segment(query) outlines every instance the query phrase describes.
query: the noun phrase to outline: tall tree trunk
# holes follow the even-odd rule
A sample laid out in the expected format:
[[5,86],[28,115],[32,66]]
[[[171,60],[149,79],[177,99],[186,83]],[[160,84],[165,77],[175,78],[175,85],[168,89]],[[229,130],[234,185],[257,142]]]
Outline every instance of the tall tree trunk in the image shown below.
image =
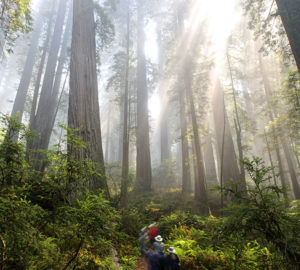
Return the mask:
[[152,175],[151,168],[150,146],[149,137],[149,130],[148,107],[148,92],[147,88],[146,67],[146,60],[144,50],[145,40],[144,25],[144,1],[139,0],[137,4],[137,11],[138,15],[137,24],[137,128],[136,145],[137,149],[136,170],[136,190],[143,192],[147,192],[151,190]]
[[179,98],[180,114],[180,121],[181,143],[181,151],[182,173],[182,192],[183,194],[187,194],[191,192],[192,191],[191,182],[190,166],[189,157],[188,141],[187,136],[187,126],[185,98],[185,88],[181,89],[177,85],[179,93],[178,98]]
[[[119,116],[118,135],[118,142],[117,157],[117,161],[120,165],[122,164],[123,148],[123,132],[124,128],[123,124],[124,112],[124,95],[125,97],[124,88],[126,88],[122,86],[122,82],[120,80],[120,86],[119,84],[120,92],[120,101],[118,105],[119,105]],[[126,74],[126,69],[125,72]]]
[[[46,147],[48,148],[50,141],[51,134],[54,127],[55,119],[56,121],[57,112],[59,108],[60,98],[64,90],[63,88],[60,93],[60,91],[62,76],[64,71],[65,65],[67,58],[67,50],[69,46],[70,42],[72,21],[72,7],[70,6],[69,12],[66,24],[63,40],[57,68],[53,87],[52,92],[51,99],[49,102],[49,109],[47,113],[50,121],[48,127],[47,125],[48,132],[44,132],[49,136],[46,139]],[[67,73],[70,71],[69,70],[69,64],[68,62],[68,66],[66,69]],[[66,76],[67,78],[68,74],[66,75]]]
[[76,149],[69,145],[68,152],[79,160],[83,160],[88,159],[99,164],[98,171],[99,175],[95,176],[90,186],[92,188],[102,188],[109,197],[108,188],[106,180],[101,136],[97,78],[96,65],[96,48],[95,33],[94,10],[94,4],[92,0],[74,0],[73,5],[73,27],[71,51],[70,78],[69,108],[68,111],[68,126],[72,129],[79,129],[75,134],[81,136],[82,140],[88,143],[87,148]]
[[299,170],[300,170],[300,162],[298,154],[299,154],[297,150],[297,146],[294,140],[293,141],[291,137],[290,140],[290,144],[292,147],[292,151],[294,155],[294,156],[296,159],[296,161],[295,161]]
[[129,60],[130,54],[129,56],[130,50],[130,0],[126,0],[128,1],[127,22],[126,46],[126,55],[125,78],[125,84],[124,99],[123,122],[123,139],[122,162],[122,177],[121,192],[120,199],[121,207],[124,208],[127,206],[128,181],[129,165],[129,134],[128,130],[129,100]]
[[191,144],[192,144],[191,150],[190,148],[192,155],[193,166],[194,186],[194,190],[198,189],[199,191],[199,173],[198,164],[196,156],[196,150],[195,141],[193,137]]
[[[178,74],[177,83],[176,87],[178,91],[179,106],[180,112],[179,111],[180,121],[181,145],[182,181],[182,193],[185,195],[192,192],[192,188],[190,167],[189,152],[188,141],[187,134],[188,136],[187,130],[186,105],[188,101],[186,98],[187,96],[183,81],[184,81],[184,75],[182,74],[183,68],[179,66]],[[180,2],[176,8],[176,17],[177,15],[176,22],[177,20],[176,29],[176,37],[178,41],[178,53],[180,53],[183,48],[180,40],[184,33],[184,16],[183,11],[184,3]]]
[[52,104],[54,99],[53,96],[53,87],[55,78],[58,56],[59,51],[60,47],[66,10],[67,2],[69,1],[60,1],[59,6],[58,13],[55,24],[52,41],[51,42],[48,59],[47,63],[42,87],[37,111],[33,127],[36,133],[40,135],[40,138],[37,138],[33,141],[31,146],[33,151],[31,155],[33,159],[35,169],[42,172],[45,167],[45,163],[40,161],[44,158],[42,153],[37,150],[41,150],[39,149],[47,150],[52,130],[49,127],[52,122],[53,114],[51,114],[51,111],[55,111],[57,104]]
[[195,199],[202,202],[206,207],[208,203],[206,188],[206,179],[203,159],[200,138],[198,129],[198,125],[196,117],[196,112],[194,103],[193,98],[193,94],[191,86],[191,76],[190,72],[191,60],[187,55],[188,59],[184,68],[185,72],[184,77],[185,84],[187,97],[189,100],[190,110],[192,122],[193,131],[195,148],[197,165],[197,178],[195,178]]
[[[271,128],[272,134],[273,132],[274,145],[278,163],[278,166],[280,177],[282,187],[286,189],[288,188],[287,184],[287,180],[284,172],[282,159],[280,153],[279,142],[274,126],[272,126]],[[268,107],[272,108],[271,104],[272,96],[271,86],[263,63],[261,55],[259,53],[259,60],[260,68],[263,80],[263,83],[267,101]],[[272,122],[274,122],[274,118],[273,113],[272,111],[269,111],[269,117]],[[287,199],[287,195],[285,192],[285,196]]]
[[291,48],[295,58],[298,71],[300,71],[300,15],[299,17],[300,11],[300,0],[276,0],[276,1],[282,21],[288,37]]
[[230,76],[231,82],[232,91],[234,103],[235,115],[235,119],[234,119],[236,134],[237,138],[237,142],[239,157],[239,159],[241,178],[242,181],[245,182],[245,170],[244,165],[240,162],[244,160],[242,141],[242,130],[239,118],[238,110],[237,106],[236,93],[234,85],[232,70],[230,61],[231,60],[227,52],[227,58]]
[[297,176],[289,149],[288,150],[288,146],[286,142],[283,138],[281,138],[281,142],[283,147],[283,149],[287,162],[287,163],[289,170],[290,173],[293,190],[294,196],[295,199],[298,200],[300,199],[300,188],[298,182]]
[[5,77],[5,76],[7,72],[7,62],[6,60],[1,62],[0,63],[0,87],[2,86],[2,82]]
[[43,25],[41,16],[40,15],[35,25],[35,28],[31,39],[30,46],[25,64],[20,82],[15,99],[12,111],[11,116],[14,117],[20,121],[22,121],[22,117],[23,115],[26,98],[28,91],[32,75],[33,69],[35,63],[36,55],[38,50],[38,46],[41,30]]
[[160,143],[161,161],[160,159],[161,164],[170,159],[169,139],[168,136],[168,109],[167,111],[168,106],[168,102],[166,96],[166,88],[164,76],[163,72],[164,60],[164,54],[162,46],[163,46],[162,41],[162,31],[160,27],[160,25],[158,25],[157,36],[158,47],[159,53],[158,52],[159,58],[158,70],[159,78],[159,92],[161,105],[160,120]]
[[[107,118],[107,124],[106,135],[105,152],[104,159],[105,163],[109,164],[109,152],[111,136],[111,126],[110,128],[111,122],[111,118],[109,118],[111,117]],[[111,113],[111,107],[109,107],[108,114],[109,116]]]
[[241,177],[239,169],[237,162],[237,159],[234,147],[232,135],[224,102],[224,95],[221,89],[220,83],[215,87],[213,110],[214,116],[215,128],[217,141],[217,145],[221,167],[222,183],[226,186],[230,181],[232,179],[234,183],[238,185],[240,190],[246,190],[246,183],[243,181],[241,181]]
[[208,187],[212,187],[214,185],[218,185],[217,171],[216,166],[214,153],[213,149],[212,138],[211,139],[212,134],[209,132],[210,133],[206,135],[204,141],[205,141],[204,152],[204,160],[205,168],[207,183]]
[[274,168],[274,164],[273,161],[270,147],[267,135],[265,129],[264,131],[264,135],[267,148],[269,158],[272,172],[273,179],[275,184],[277,184],[276,180],[276,176]]
[[2,32],[2,27],[0,27],[0,64],[2,64],[5,57],[4,55],[5,43],[6,43],[5,39],[5,35],[3,31]]
[[51,37],[51,33],[53,22],[53,18],[55,7],[55,2],[54,0],[52,10],[49,16],[48,24],[46,34],[46,38],[44,42],[43,49],[43,51],[40,62],[37,76],[35,84],[34,94],[33,97],[31,109],[29,124],[31,130],[33,130],[34,129],[36,112],[37,104],[39,93],[41,82],[42,77],[44,69],[46,58],[48,52],[49,46],[49,42]]

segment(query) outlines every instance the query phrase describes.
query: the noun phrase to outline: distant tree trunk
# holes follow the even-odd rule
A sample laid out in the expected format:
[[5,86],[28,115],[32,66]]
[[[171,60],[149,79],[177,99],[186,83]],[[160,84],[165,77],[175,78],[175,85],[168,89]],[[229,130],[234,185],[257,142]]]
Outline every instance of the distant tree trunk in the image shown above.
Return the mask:
[[288,37],[291,48],[295,58],[298,71],[300,71],[300,15],[299,17],[300,11],[300,0],[276,0],[276,1],[282,21]]
[[298,200],[300,199],[300,188],[298,183],[297,176],[292,159],[291,155],[286,142],[283,138],[281,138],[281,142],[283,147],[283,149],[287,162],[291,178],[292,185],[295,199]]
[[7,7],[6,4],[6,0],[2,0],[0,15],[0,64],[2,63],[4,56],[4,51],[6,40],[5,41],[6,37],[4,30],[4,24],[5,20],[4,16],[6,12]]
[[[276,140],[280,141],[281,143],[285,158],[288,166],[288,170],[289,172],[292,185],[292,189],[294,194],[295,199],[300,199],[300,189],[298,181],[294,163],[286,141],[284,132],[281,127],[279,127],[277,133],[278,131],[278,137]],[[273,113],[270,111],[270,118],[272,122],[274,122],[274,118],[273,114],[275,115],[279,115],[278,114],[277,108],[273,106],[271,107],[271,103],[273,98],[273,93],[264,65],[260,55],[260,64],[263,77],[263,79],[265,86],[266,98],[269,106],[267,107],[273,108]]]
[[40,161],[45,157],[38,150],[42,149],[44,150],[48,149],[49,140],[51,135],[52,129],[49,128],[53,115],[50,113],[53,107],[56,108],[57,104],[52,104],[54,99],[53,91],[53,87],[55,78],[58,56],[59,51],[60,47],[66,10],[67,2],[69,1],[60,1],[59,6],[58,13],[55,24],[52,41],[51,42],[48,59],[47,63],[42,87],[37,111],[33,127],[36,133],[40,135],[40,137],[33,140],[31,147],[32,152],[31,155],[33,159],[34,163],[34,168],[42,172],[45,167],[45,163]]
[[243,160],[244,159],[242,141],[242,131],[240,122],[239,117],[237,106],[236,93],[234,85],[232,70],[230,60],[228,53],[227,54],[227,58],[230,75],[232,91],[233,96],[235,113],[235,117],[234,121],[237,139],[237,143],[239,155],[239,159],[241,178],[242,181],[245,182],[245,169],[243,164],[241,163]]
[[190,164],[189,159],[188,139],[187,138],[187,127],[185,99],[185,92],[184,88],[180,89],[177,85],[179,93],[178,98],[179,98],[180,114],[180,121],[181,143],[181,148],[182,176],[182,194],[186,194],[190,193],[192,189],[191,184]]
[[[105,152],[104,159],[105,163],[109,164],[109,151],[111,136],[111,126],[110,128],[111,123],[111,119],[109,116],[107,119],[106,135]],[[109,111],[108,115],[112,114],[111,113],[111,106],[108,111]]]
[[[72,6],[70,6],[69,12],[66,24],[63,40],[61,47],[61,50],[59,58],[54,82],[52,92],[50,103],[51,106],[49,108],[48,115],[50,120],[48,127],[48,132],[45,133],[50,137],[48,137],[47,138],[47,148],[48,148],[52,131],[54,127],[54,124],[56,119],[58,108],[59,110],[60,99],[64,90],[64,86],[60,93],[60,91],[62,76],[64,72],[66,61],[68,57],[67,52],[69,47],[71,34],[72,18]],[[68,62],[68,66],[65,71],[66,72],[67,71],[66,77],[68,76],[69,68],[69,64]]]
[[201,143],[199,133],[195,107],[193,99],[193,94],[191,84],[191,76],[190,72],[191,60],[189,56],[187,56],[186,64],[184,68],[185,71],[184,78],[187,96],[189,100],[190,110],[192,122],[193,131],[195,147],[196,158],[197,164],[196,169],[197,167],[197,178],[195,178],[195,199],[202,202],[206,207],[208,203],[206,188],[206,178],[205,174],[204,163],[202,154]]
[[[191,148],[193,165],[194,186],[194,190],[199,189],[199,173],[198,164],[196,156],[196,150],[195,141],[193,137],[191,144],[192,144],[192,147],[189,148]],[[191,161],[191,158],[190,159]]]
[[[178,72],[178,76],[177,83],[176,87],[178,91],[179,107],[180,111],[179,112],[180,120],[181,146],[182,180],[182,193],[185,195],[192,192],[191,174],[190,169],[189,151],[187,133],[187,129],[186,106],[187,102],[186,97],[187,96],[183,81],[184,81],[184,76],[182,73],[182,67]],[[177,23],[176,27],[176,31],[178,42],[184,33],[184,20],[183,9],[184,3],[180,2],[177,7],[176,14],[177,18],[176,19]],[[179,54],[181,49],[181,43],[178,48]]]
[[[224,102],[224,95],[221,89],[220,83],[215,88],[213,109],[216,134],[218,151],[220,158],[221,169],[222,181],[225,185],[229,183],[232,178],[234,183],[239,185],[239,189],[246,190],[246,183],[243,181],[241,181],[241,177],[238,165],[235,151],[230,127]],[[222,134],[224,130],[225,134]]]
[[3,31],[2,32],[2,28],[0,24],[0,64],[4,63],[3,62],[4,57],[5,59],[4,54],[4,50],[6,41],[5,40],[5,35]]
[[266,143],[268,154],[269,158],[272,171],[272,173],[273,179],[275,184],[277,184],[276,179],[276,175],[274,169],[274,165],[271,152],[269,144],[267,135],[265,129],[264,131],[264,135]]
[[300,162],[298,154],[297,149],[296,143],[291,139],[293,138],[290,138],[290,144],[292,147],[292,152],[293,152],[296,159],[296,163],[299,170],[300,168]]
[[[117,159],[117,161],[121,166],[122,162],[122,158],[123,154],[122,155],[123,147],[123,132],[124,126],[123,128],[124,108],[124,94],[125,96],[124,89],[125,87],[122,86],[122,82],[120,82],[120,87],[119,85],[120,91],[120,95],[119,110],[119,114],[118,139]],[[125,72],[126,74],[126,69]]]
[[129,165],[129,134],[128,130],[129,98],[129,60],[130,54],[129,56],[130,50],[130,0],[128,0],[127,23],[126,46],[126,54],[125,77],[125,87],[124,98],[123,121],[123,139],[122,162],[122,181],[121,188],[120,203],[122,208],[125,208],[127,205],[128,183]]
[[137,11],[138,15],[137,24],[137,88],[137,128],[136,145],[137,149],[136,170],[136,190],[143,192],[147,192],[151,190],[152,175],[151,168],[150,146],[149,141],[149,130],[148,107],[148,92],[147,88],[146,67],[146,60],[144,50],[145,41],[144,24],[144,1],[140,0],[137,3]]
[[0,87],[1,87],[3,79],[4,79],[7,72],[6,70],[7,66],[7,61],[3,61],[1,62],[0,60]]
[[[271,128],[272,134],[273,132],[274,145],[278,163],[278,166],[280,177],[282,187],[287,189],[288,188],[287,184],[287,180],[285,175],[284,173],[283,164],[280,152],[279,143],[279,141],[275,130],[273,125]],[[271,86],[265,70],[261,55],[259,53],[259,62],[262,76],[263,80],[263,83],[265,91],[268,107],[272,108],[271,104],[272,96]],[[269,110],[269,117],[272,122],[274,122],[273,112]],[[287,195],[285,192],[285,196],[287,199]]]
[[158,52],[159,58],[158,68],[159,80],[159,92],[161,105],[160,120],[160,143],[161,159],[160,161],[162,165],[165,161],[170,159],[169,139],[168,136],[168,111],[167,109],[168,107],[166,95],[166,87],[164,82],[165,82],[163,71],[163,62],[164,54],[162,46],[162,36],[160,25],[158,25],[157,36],[158,47],[159,53]]
[[[61,46],[61,50],[57,67],[52,92],[52,96],[54,100],[55,101],[57,100],[58,95],[61,84],[62,77],[65,65],[67,61],[68,55],[68,50],[70,43],[69,43],[71,35],[72,17],[72,9],[70,5],[70,8],[66,24],[64,36],[63,41]],[[54,102],[53,102],[54,104],[58,102]],[[69,69],[68,67],[67,70]]]
[[204,141],[205,141],[204,152],[204,160],[205,168],[207,183],[208,184],[210,183],[211,185],[207,187],[211,187],[214,185],[218,185],[217,174],[215,159],[213,148],[212,140],[211,136],[213,135],[209,133],[209,134],[206,135]]
[[[286,189],[288,188],[287,181],[284,171],[283,164],[282,160],[278,143],[277,137],[275,135],[274,138],[274,142],[276,155],[277,157],[278,165],[279,175],[280,173],[281,186]],[[287,198],[287,193],[284,194],[285,198]],[[273,132],[275,132],[273,128],[272,131]]]
[[98,171],[99,175],[94,177],[90,186],[92,189],[97,188],[102,188],[109,197],[109,192],[106,180],[102,145],[98,96],[98,88],[96,66],[96,48],[95,33],[94,10],[94,4],[92,0],[74,0],[73,5],[73,27],[71,51],[70,78],[69,108],[68,111],[68,126],[72,129],[80,129],[75,134],[81,136],[82,140],[88,143],[87,148],[75,149],[69,145],[68,152],[79,160],[83,160],[88,159],[99,164]]
[[49,44],[53,22],[53,16],[55,8],[55,6],[53,3],[53,7],[49,17],[47,30],[46,33],[46,38],[44,42],[43,49],[43,51],[40,62],[37,77],[36,79],[34,93],[32,103],[30,117],[29,126],[32,131],[34,129],[36,112],[37,104],[41,82],[42,77],[45,64],[46,58],[48,52]]
[[43,25],[42,18],[40,15],[35,25],[35,28],[31,39],[30,46],[27,57],[24,67],[22,75],[17,92],[14,103],[12,111],[11,116],[14,117],[20,121],[22,121],[22,117],[23,115],[26,98],[28,91],[32,75],[33,69],[35,63],[36,55],[38,50],[38,46],[41,30]]

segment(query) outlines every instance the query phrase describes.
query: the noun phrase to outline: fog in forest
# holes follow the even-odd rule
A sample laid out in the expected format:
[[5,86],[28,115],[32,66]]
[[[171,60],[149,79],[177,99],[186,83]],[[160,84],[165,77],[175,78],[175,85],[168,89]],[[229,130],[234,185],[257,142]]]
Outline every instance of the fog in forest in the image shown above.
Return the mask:
[[[200,213],[221,216],[225,204],[234,199],[227,189],[233,183],[237,192],[244,193],[251,198],[255,167],[249,160],[255,160],[269,168],[268,184],[283,189],[281,199],[300,200],[300,80],[299,76],[300,58],[300,2],[288,0],[189,0],[35,0],[7,1],[0,2],[0,112],[24,124],[21,130],[15,130],[8,124],[0,139],[3,146],[8,138],[24,146],[24,156],[20,156],[39,179],[49,179],[54,175],[61,175],[60,165],[66,167],[66,181],[70,186],[62,200],[70,205],[85,192],[78,192],[80,184],[90,191],[101,189],[104,195],[121,209],[128,207],[132,198],[150,192],[156,194],[172,192],[184,200],[195,201]],[[66,163],[56,164],[55,152],[66,156]],[[90,176],[72,176],[76,169],[85,171]],[[29,139],[21,132],[23,128],[31,131],[34,136]],[[74,263],[75,259],[67,263],[66,269]],[[80,162],[76,165],[70,165],[73,159]],[[154,204],[147,209],[160,209]],[[13,176],[10,184],[17,180]],[[188,269],[199,269],[195,265]]]

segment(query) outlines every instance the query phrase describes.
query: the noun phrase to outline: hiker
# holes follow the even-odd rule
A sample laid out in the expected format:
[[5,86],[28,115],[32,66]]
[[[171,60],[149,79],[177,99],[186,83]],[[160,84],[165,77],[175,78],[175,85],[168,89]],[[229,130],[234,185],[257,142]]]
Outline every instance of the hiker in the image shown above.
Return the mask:
[[142,245],[142,254],[147,258],[148,262],[148,270],[163,270],[164,268],[164,254],[162,250],[161,252],[161,245],[153,245],[154,249],[145,250],[145,245]]
[[140,241],[141,245],[141,253],[144,251],[142,250],[146,248],[145,244],[146,245],[145,241],[149,239],[148,238],[147,227],[143,227],[140,232],[140,234],[138,240]]
[[156,235],[158,236],[154,237],[154,241],[155,241],[153,244],[155,248],[158,252],[162,252],[163,254],[164,248],[163,239],[160,235]]
[[175,254],[176,250],[172,247],[170,247],[166,250],[170,253],[164,257],[164,263],[163,261],[164,266],[163,270],[180,270],[180,264],[178,256]]
[[156,240],[154,238],[158,235],[159,229],[156,225],[156,227],[152,227],[157,223],[152,223],[154,224],[149,225],[148,237],[151,243],[152,243]]

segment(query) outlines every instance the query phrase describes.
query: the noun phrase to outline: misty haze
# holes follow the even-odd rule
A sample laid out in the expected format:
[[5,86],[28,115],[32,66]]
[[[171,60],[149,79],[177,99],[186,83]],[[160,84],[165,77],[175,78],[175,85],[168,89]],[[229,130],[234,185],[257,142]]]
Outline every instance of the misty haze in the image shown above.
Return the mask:
[[0,270],[89,270],[141,269],[158,270],[187,269],[254,270],[259,269],[298,270],[300,262],[300,0],[4,0],[0,0]]

